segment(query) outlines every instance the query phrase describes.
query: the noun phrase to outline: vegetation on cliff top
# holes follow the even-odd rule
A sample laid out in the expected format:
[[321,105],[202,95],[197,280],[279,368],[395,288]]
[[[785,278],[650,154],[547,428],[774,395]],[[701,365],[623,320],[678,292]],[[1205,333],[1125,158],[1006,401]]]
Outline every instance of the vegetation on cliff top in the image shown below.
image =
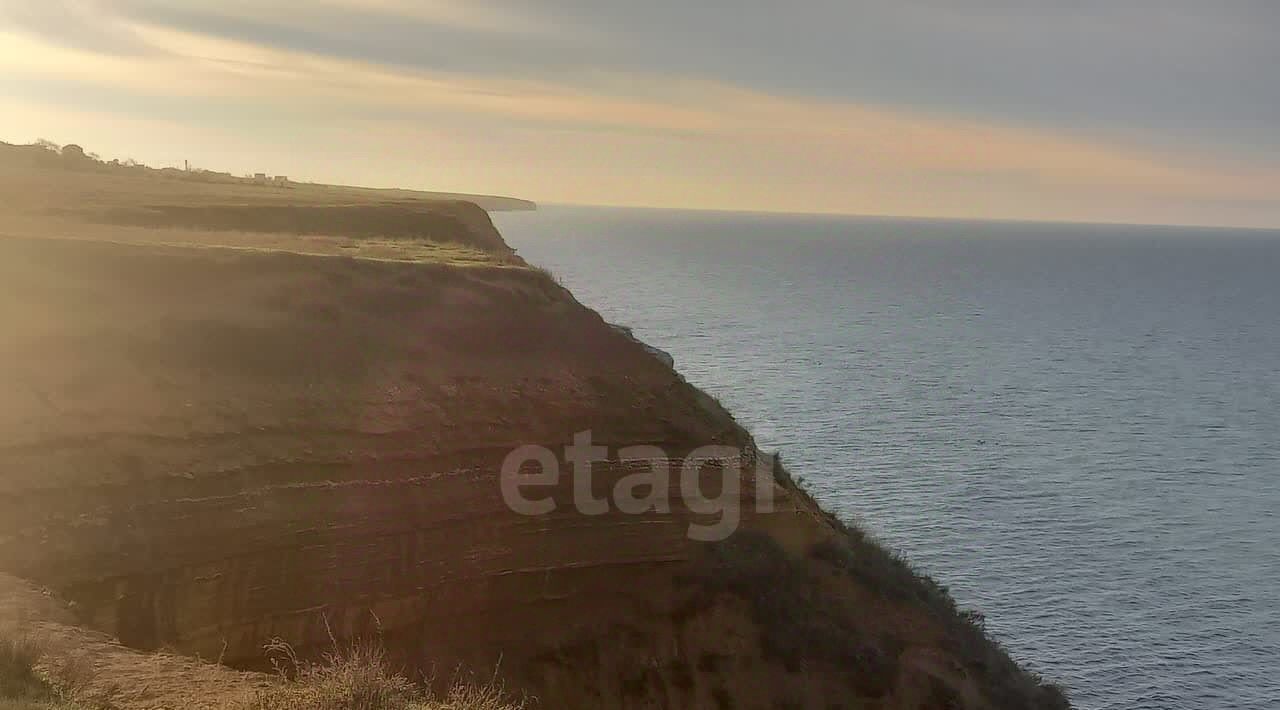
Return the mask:
[[372,643],[358,643],[325,655],[318,663],[299,660],[285,644],[275,644],[277,670],[282,682],[269,690],[261,692],[245,710],[523,710],[525,703],[508,699],[499,687],[456,680],[443,695],[432,692],[430,682],[417,682],[391,668],[381,647]]
[[297,182],[289,180],[263,179],[253,175],[241,176],[189,166],[154,168],[132,159],[106,159],[75,144],[61,146],[52,141],[41,139],[29,145],[15,145],[0,141],[4,161],[25,168],[54,168],[124,175],[153,176],[204,184],[268,189],[283,186],[300,191],[326,191],[335,196],[356,195],[370,198],[404,200],[424,199],[441,201],[456,200],[471,202],[488,211],[519,210],[535,210],[537,205],[530,201],[511,197],[461,193],[433,192],[394,188],[368,188]]
[[499,198],[287,182],[263,182],[207,171],[151,168],[131,162],[105,162],[81,151],[47,145],[15,146],[0,142],[0,192],[7,200],[0,212],[0,236],[74,238],[129,243],[154,243],[228,247],[254,250],[464,265],[524,265],[494,227],[486,209],[506,209]]
[[38,644],[27,638],[14,638],[0,638],[0,710],[82,710],[81,706],[75,704],[66,697],[67,693],[46,681],[36,670],[36,665],[42,654]]
[[[270,615],[304,617],[337,603],[419,597],[428,584],[439,593],[396,618],[400,628],[450,628],[407,649],[478,647],[500,605],[537,610],[484,648],[501,654],[504,681],[554,707],[731,707],[774,701],[774,707],[813,707],[805,698],[884,707],[1064,709],[1062,691],[1021,668],[986,634],[981,614],[960,610],[947,591],[862,532],[825,513],[779,465],[773,470],[788,503],[720,546],[702,548],[669,531],[684,528],[679,519],[655,519],[642,533],[630,518],[556,518],[532,536],[497,499],[498,486],[477,486],[471,477],[416,478],[419,469],[497,471],[494,442],[554,441],[560,433],[598,426],[617,441],[656,441],[679,447],[717,440],[750,447],[750,437],[714,399],[696,389],[514,255],[464,245],[498,268],[460,269],[440,262],[432,235],[386,233],[378,224],[413,227],[401,201],[346,201],[344,194],[238,185],[211,187],[156,175],[51,169],[17,170],[0,158],[0,232],[12,302],[25,304],[6,333],[24,382],[11,393],[14,437],[50,444],[5,454],[4,571],[73,596],[80,622],[99,617],[129,651],[64,643],[82,656],[120,651],[121,664],[99,667],[93,699],[74,692],[75,678],[29,645],[10,643],[0,693],[18,704],[0,710],[63,710],[67,704],[151,708],[199,697],[215,710],[503,710],[520,707],[489,686],[456,685],[440,696],[388,663],[380,647],[359,647],[311,660],[328,645],[306,623],[263,630],[257,623]],[[228,669],[255,668],[265,637],[278,633],[305,651],[307,662],[290,655],[277,677]],[[479,208],[413,203],[457,217],[459,230],[506,246]],[[212,595],[195,576],[162,585],[151,572],[204,564],[229,581]],[[189,665],[166,663],[166,688],[155,690],[157,650],[172,641]],[[258,471],[276,465],[271,479],[171,475],[175,471]],[[206,248],[364,256],[393,243],[375,259],[322,259]],[[113,497],[61,495],[105,481],[116,487]],[[191,433],[209,430],[232,445],[215,451]],[[286,565],[272,542],[281,534],[296,540]],[[469,591],[478,578],[494,590],[474,605]],[[345,641],[366,632],[353,624],[336,632]],[[475,515],[431,527],[460,508]],[[470,538],[479,526],[502,545]],[[76,435],[86,443],[67,454],[65,442]],[[138,500],[148,505],[146,524],[138,525]],[[242,632],[229,653],[226,628]],[[350,542],[379,539],[376,551]],[[102,527],[63,524],[91,518]],[[581,625],[585,608],[599,621]]]
[[[456,681],[442,694],[433,693],[428,682],[416,682],[391,668],[383,651],[377,645],[363,644],[329,654],[316,663],[299,660],[285,647],[286,662],[278,664],[279,682],[246,704],[228,706],[225,710],[524,710],[525,702],[509,699],[498,686]],[[51,680],[37,670],[43,654],[39,644],[27,638],[2,638],[0,642],[0,710],[114,710],[115,706],[109,697],[86,698],[78,686],[87,685],[88,669],[56,669]]]

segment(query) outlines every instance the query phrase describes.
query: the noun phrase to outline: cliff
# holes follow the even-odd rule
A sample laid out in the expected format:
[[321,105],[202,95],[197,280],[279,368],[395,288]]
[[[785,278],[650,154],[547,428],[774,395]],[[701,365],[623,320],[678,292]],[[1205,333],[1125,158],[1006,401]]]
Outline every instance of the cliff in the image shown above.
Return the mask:
[[[0,629],[35,628],[61,653],[92,648],[119,707],[225,707],[266,683],[264,643],[280,638],[307,655],[340,640],[377,638],[398,665],[416,671],[464,668],[536,698],[542,707],[804,708],[1020,708],[1065,706],[1058,692],[1017,667],[940,589],[856,531],[825,515],[713,400],[686,383],[667,363],[513,254],[478,208],[450,201],[369,200],[357,194],[245,204],[159,178],[67,177],[25,169],[0,175],[0,366],[0,573]],[[532,516],[513,511],[502,472],[512,450],[544,446],[564,472],[576,434],[587,431],[603,452],[586,492],[570,474],[528,493],[555,508]],[[668,510],[629,514],[616,505],[618,483],[638,472],[619,447],[656,446],[674,464]],[[714,491],[742,520],[727,540],[698,540],[725,517],[674,480],[687,453],[714,443],[741,455],[696,468],[698,491]],[[31,198],[41,180],[57,200]],[[583,509],[586,494],[606,507]]]

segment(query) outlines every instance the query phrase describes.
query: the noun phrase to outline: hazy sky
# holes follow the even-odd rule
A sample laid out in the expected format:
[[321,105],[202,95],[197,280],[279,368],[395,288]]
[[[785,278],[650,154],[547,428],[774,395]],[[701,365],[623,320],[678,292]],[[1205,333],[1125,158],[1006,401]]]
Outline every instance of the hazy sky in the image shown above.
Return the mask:
[[1275,0],[902,0],[864,1],[656,0],[0,0],[0,140],[76,142],[103,155],[242,172],[263,171],[322,181],[510,194],[540,201],[880,214],[1280,226],[1280,3]]

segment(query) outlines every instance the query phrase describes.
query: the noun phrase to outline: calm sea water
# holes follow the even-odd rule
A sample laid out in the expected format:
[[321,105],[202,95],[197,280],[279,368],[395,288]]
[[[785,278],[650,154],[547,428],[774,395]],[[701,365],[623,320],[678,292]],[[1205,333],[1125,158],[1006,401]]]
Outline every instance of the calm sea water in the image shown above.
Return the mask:
[[825,505],[871,529],[951,588],[962,605],[986,612],[989,627],[1022,661],[1067,685],[1081,709],[1280,708],[1280,233],[1122,227],[975,223],[547,207],[539,213],[498,215],[505,237],[529,260],[551,268],[583,302],[672,354],[688,379],[719,397],[767,448],[778,449]]

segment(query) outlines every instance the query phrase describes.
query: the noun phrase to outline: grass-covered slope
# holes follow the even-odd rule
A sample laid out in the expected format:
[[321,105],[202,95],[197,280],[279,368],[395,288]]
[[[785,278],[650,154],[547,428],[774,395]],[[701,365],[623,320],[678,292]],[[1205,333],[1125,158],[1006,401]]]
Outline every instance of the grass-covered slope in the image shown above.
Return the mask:
[[[499,473],[505,454],[524,444],[561,448],[585,429],[612,452],[595,467],[596,493],[607,493],[635,467],[617,458],[617,446],[656,444],[676,458],[698,446],[722,443],[756,457],[749,436],[725,411],[635,340],[608,325],[547,276],[493,243],[487,218],[464,217],[448,242],[389,203],[359,204],[359,210],[392,210],[393,221],[320,221],[293,235],[278,214],[327,214],[350,203],[286,194],[231,204],[222,193],[157,176],[15,168],[0,178],[0,473],[0,637],[35,633],[50,665],[81,652],[94,658],[89,690],[123,708],[236,706],[267,699],[278,707],[325,707],[357,669],[336,658],[276,680],[265,645],[286,644],[305,662],[350,644],[377,644],[378,668],[360,677],[389,683],[386,699],[332,707],[405,707],[448,698],[449,683],[415,684],[463,670],[543,708],[1060,708],[1062,695],[1016,665],[983,631],[980,616],[958,610],[945,591],[857,531],[824,514],[779,467],[757,480],[749,465],[739,472],[743,529],[723,543],[696,543],[687,530],[706,516],[677,494],[669,512],[584,514],[575,508],[572,478],[545,489],[557,507],[543,516],[518,515],[502,500]],[[123,224],[100,217],[159,206],[181,207],[179,219]],[[206,211],[261,231],[234,231],[204,218]],[[773,510],[755,509],[757,484],[774,493]],[[453,206],[416,203],[412,209],[456,217]]]
[[492,224],[487,212],[474,201],[443,194],[292,183],[277,185],[202,173],[112,165],[86,159],[66,159],[40,147],[0,145],[0,235],[106,240],[119,242],[218,245],[248,249],[454,263],[520,263]]

